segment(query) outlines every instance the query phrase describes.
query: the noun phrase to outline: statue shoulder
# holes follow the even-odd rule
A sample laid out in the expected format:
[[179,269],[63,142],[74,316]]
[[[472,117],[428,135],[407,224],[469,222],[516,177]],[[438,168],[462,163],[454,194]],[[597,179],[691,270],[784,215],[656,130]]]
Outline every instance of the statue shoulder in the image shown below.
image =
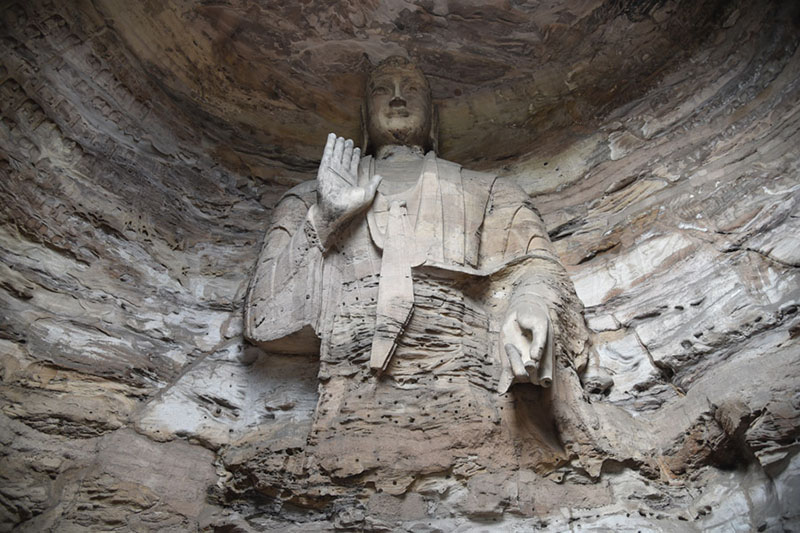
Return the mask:
[[286,199],[296,198],[305,201],[310,201],[311,204],[315,201],[317,185],[317,180],[313,179],[299,183],[284,193],[278,203],[282,202]]
[[517,206],[524,205],[530,208],[534,208],[530,197],[518,183],[511,179],[507,178],[497,178],[493,184],[491,193],[493,205],[510,205]]
[[462,179],[484,183],[491,187],[497,178],[495,174],[484,172],[467,169],[462,167]]
[[301,183],[293,187],[282,195],[272,210],[270,218],[272,227],[298,226],[305,217],[308,210],[316,201],[316,180],[310,180]]
[[478,187],[485,187],[486,190],[490,190],[497,177],[495,174],[472,170],[464,167],[457,163],[437,157],[436,161],[441,174],[442,170],[460,174],[462,180],[467,188],[471,185]]
[[464,186],[465,191],[478,190],[488,191],[493,204],[531,205],[529,196],[520,185],[511,179],[499,177],[496,174],[468,169],[463,167],[457,163],[437,157],[437,165],[442,173],[459,173]]

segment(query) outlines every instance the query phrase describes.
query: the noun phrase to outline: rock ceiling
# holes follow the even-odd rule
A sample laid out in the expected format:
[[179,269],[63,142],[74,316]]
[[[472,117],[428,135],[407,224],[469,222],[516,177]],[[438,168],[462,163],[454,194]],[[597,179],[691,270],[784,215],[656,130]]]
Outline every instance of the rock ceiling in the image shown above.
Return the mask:
[[[111,531],[467,531],[496,525],[508,530],[776,531],[799,529],[800,467],[800,4],[792,0],[652,0],[341,2],[18,0],[0,6],[0,531]],[[388,464],[400,477],[382,479],[378,470],[343,479],[315,459],[310,433],[320,401],[317,358],[266,354],[242,339],[242,301],[273,205],[291,185],[312,178],[328,131],[358,137],[359,93],[368,64],[396,52],[415,57],[430,77],[441,112],[444,157],[515,180],[531,195],[583,304],[597,362],[615,376],[608,395],[586,394],[602,437],[574,452],[592,466],[584,469],[570,457],[545,465],[530,439],[492,464],[478,464],[469,448],[496,455],[492,442],[454,441],[464,461],[448,471],[414,472],[401,460]],[[503,396],[505,413],[538,408],[532,390]],[[457,426],[467,410],[451,414]],[[355,414],[372,413],[368,401]]]
[[[464,162],[501,160],[527,150],[532,143],[551,147],[566,135],[584,135],[602,114],[647,90],[664,70],[686,59],[723,17],[737,16],[720,1],[690,2],[587,0],[566,3],[553,1],[347,1],[331,3],[320,1],[272,2],[262,0],[142,2],[99,0],[93,3],[98,13],[125,44],[146,75],[210,130],[208,136],[246,159],[248,153],[268,151],[276,158],[318,159],[323,136],[331,130],[357,140],[359,133],[359,108],[365,71],[374,63],[391,54],[407,55],[417,60],[431,80],[434,96],[440,104],[443,155]],[[223,123],[235,132],[229,139],[216,139],[215,124]]]

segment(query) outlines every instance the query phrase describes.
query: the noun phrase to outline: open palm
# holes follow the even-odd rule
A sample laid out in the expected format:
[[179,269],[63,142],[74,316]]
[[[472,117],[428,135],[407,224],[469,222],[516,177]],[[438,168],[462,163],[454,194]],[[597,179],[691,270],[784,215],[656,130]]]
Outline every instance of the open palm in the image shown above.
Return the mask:
[[373,176],[369,183],[363,187],[358,185],[358,167],[360,160],[360,148],[354,148],[353,140],[341,138],[329,133],[317,176],[317,202],[318,218],[315,222],[322,241],[324,242],[339,229],[344,222],[370,205],[374,197],[381,179],[379,175]]

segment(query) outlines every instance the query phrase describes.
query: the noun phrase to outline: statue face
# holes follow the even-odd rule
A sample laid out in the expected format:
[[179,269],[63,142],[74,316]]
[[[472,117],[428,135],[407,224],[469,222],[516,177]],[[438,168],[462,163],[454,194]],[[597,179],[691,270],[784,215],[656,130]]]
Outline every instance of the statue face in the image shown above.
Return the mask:
[[414,68],[401,66],[385,68],[373,75],[367,88],[367,126],[370,142],[376,148],[392,144],[411,146],[425,146],[431,126],[431,100],[426,81]]

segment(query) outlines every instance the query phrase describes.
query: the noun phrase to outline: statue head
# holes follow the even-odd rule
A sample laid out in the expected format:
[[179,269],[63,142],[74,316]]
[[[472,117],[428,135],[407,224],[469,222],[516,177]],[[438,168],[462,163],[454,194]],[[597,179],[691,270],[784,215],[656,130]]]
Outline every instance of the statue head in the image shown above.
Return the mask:
[[436,108],[432,105],[430,87],[424,74],[420,68],[409,60],[400,56],[391,56],[378,64],[369,74],[365,89],[365,99],[362,108],[362,125],[363,139],[362,146],[365,153],[373,153],[383,146],[390,145],[417,146],[426,151],[437,149],[437,123]]

